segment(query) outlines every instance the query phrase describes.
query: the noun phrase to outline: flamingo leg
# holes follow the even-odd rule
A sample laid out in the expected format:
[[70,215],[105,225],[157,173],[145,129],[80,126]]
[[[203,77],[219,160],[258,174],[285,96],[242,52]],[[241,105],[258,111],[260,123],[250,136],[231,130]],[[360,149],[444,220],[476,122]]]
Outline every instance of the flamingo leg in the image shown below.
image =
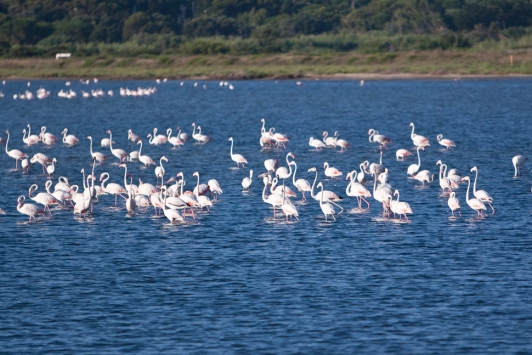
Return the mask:
[[368,207],[369,210],[370,206],[370,205],[368,201],[363,197],[361,197],[363,201],[364,200],[365,201]]
[[488,204],[491,208],[492,209],[492,213],[494,213],[495,212],[493,206],[492,207],[491,203],[488,202]]

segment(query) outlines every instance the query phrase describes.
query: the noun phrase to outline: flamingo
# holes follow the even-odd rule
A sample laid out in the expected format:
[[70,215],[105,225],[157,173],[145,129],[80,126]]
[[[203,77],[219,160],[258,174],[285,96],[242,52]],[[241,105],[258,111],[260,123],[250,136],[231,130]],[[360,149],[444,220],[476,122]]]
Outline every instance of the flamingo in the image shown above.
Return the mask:
[[412,164],[408,167],[407,171],[407,175],[413,175],[419,171],[420,165],[420,157],[419,150],[424,148],[420,147],[419,147],[417,148],[418,164]]
[[334,215],[335,213],[333,206],[328,202],[323,203],[323,195],[324,197],[323,189],[323,185],[321,181],[316,188],[321,188],[320,199],[319,198],[320,203],[320,207],[325,216],[326,221],[327,221],[329,214],[336,222],[336,219]]
[[243,190],[249,190],[250,187],[252,183],[253,170],[250,170],[250,176],[248,177],[243,178],[241,184],[243,188]]
[[432,183],[434,180],[434,175],[432,174],[427,170],[423,170],[414,175],[413,174],[413,178],[423,183],[422,184],[424,187],[425,185],[424,184],[425,180],[427,183]]
[[440,165],[439,174],[439,182],[440,186],[442,189],[443,193],[445,193],[445,189],[448,189],[449,192],[452,192],[452,188],[456,188],[458,187],[454,181],[450,179],[445,177],[444,172],[444,166],[446,169],[446,164],[442,164],[441,160],[436,161],[436,165]]
[[46,173],[45,168],[46,164],[50,164],[52,161],[52,159],[42,153],[36,153],[30,160],[31,164],[40,163],[42,167],[43,173],[44,174]]
[[294,217],[299,221],[298,215],[299,216],[298,212],[294,205],[287,199],[285,197],[286,190],[284,188],[284,179],[283,181],[283,192],[282,197],[281,208],[285,215],[287,222],[289,217],[291,218]]
[[141,144],[140,145],[138,156],[139,161],[141,161],[145,166],[154,165],[155,163],[150,157],[146,155],[142,155],[141,152],[143,144],[142,141],[138,141],[137,144],[137,145]]
[[198,143],[202,143],[203,144],[209,141],[211,139],[208,136],[201,134],[201,127],[197,125],[198,133],[195,133],[196,129],[196,127],[195,123],[192,123],[193,128],[194,127],[193,131],[192,136]]
[[[33,196],[33,192],[34,192],[38,189],[38,185],[34,184],[29,188],[29,197],[34,201],[44,206],[44,211],[48,210],[50,214],[51,217],[52,215],[49,205],[59,205],[59,201],[51,194],[44,192],[38,193],[37,195]],[[50,187],[52,183],[53,182],[49,180],[45,183],[50,185]]]
[[456,193],[453,191],[452,193],[451,191],[448,201],[448,205],[452,212],[452,216],[454,216],[454,211],[458,211],[459,215],[461,216],[459,200],[455,197]]
[[54,191],[63,190],[63,191],[67,191],[70,189],[70,185],[68,180],[66,177],[62,176],[61,175],[58,179],[58,183],[54,186]]
[[231,146],[230,155],[232,160],[237,163],[237,167],[239,167],[239,164],[242,164],[243,169],[244,168],[244,164],[246,164],[249,162],[240,154],[233,154],[233,138],[231,137],[227,140],[231,142]]
[[383,214],[387,214],[389,210],[389,201],[392,195],[392,190],[390,185],[388,184],[381,184],[377,189],[377,179],[374,179],[373,194],[373,198],[379,202],[382,203],[383,209]]
[[164,156],[163,155],[160,159],[160,166],[156,167],[155,170],[155,174],[157,178],[157,184],[159,176],[161,179],[161,186],[165,185],[164,184],[164,180],[165,170],[162,164],[162,162],[163,160],[167,162],[168,164],[168,159]]
[[492,210],[492,213],[494,213],[494,209],[492,205],[493,199],[486,191],[482,190],[476,190],[476,184],[478,176],[478,169],[475,165],[470,171],[472,172],[475,171],[476,173],[474,182],[473,193],[475,197],[476,198],[480,201],[484,203],[488,203]]
[[222,194],[223,192],[217,180],[213,179],[211,179],[208,181],[208,185],[210,190],[213,195],[215,200],[217,200],[217,195]]
[[[515,171],[514,176],[515,177],[519,175],[520,175],[520,167],[523,166],[528,159],[528,158],[522,155],[517,155],[512,158],[512,162],[514,166]],[[7,142],[6,144],[6,152],[7,150]],[[8,136],[8,141],[9,139],[9,134]]]
[[112,133],[111,130],[106,130],[106,134],[107,132],[110,136],[109,140],[110,142],[110,149],[112,154],[120,160],[120,162],[122,162],[126,160],[129,155],[128,153],[121,149],[113,149]]
[[128,193],[127,192],[123,187],[118,184],[114,183],[110,183],[106,185],[107,181],[110,178],[109,173],[105,172],[100,175],[100,177],[101,187],[103,191],[109,194],[115,195],[115,207],[117,204],[117,197],[119,196],[125,199],[126,199],[122,194]]
[[25,158],[21,160],[21,167],[23,171],[23,174],[27,174],[29,170],[30,166],[30,161],[26,158]]
[[414,128],[414,123],[410,123],[411,128],[412,126],[411,138],[415,146],[419,147],[423,147],[430,146],[430,143],[428,139],[423,136],[415,134],[414,132],[415,126]]
[[[78,214],[82,217],[86,217],[87,213],[89,213],[89,210],[92,203],[92,194],[88,193],[86,197],[84,193],[82,198],[78,199],[77,203],[75,204],[73,214]],[[88,180],[90,180],[92,184],[87,190],[87,191],[91,191],[94,187],[94,183],[95,177],[92,175],[88,175],[87,178],[87,185],[89,184]],[[84,184],[85,186],[85,182],[84,180]]]
[[325,195],[323,197],[324,201],[332,203],[341,209],[340,213],[339,214],[343,212],[344,209],[338,204],[334,202],[340,201],[343,199],[342,197],[329,190],[323,190],[319,192],[316,194],[314,194],[314,187],[316,183],[318,175],[318,171],[315,167],[308,169],[308,172],[315,172],[315,178],[313,184],[311,188],[311,195],[315,200],[319,200],[321,199],[321,195]]
[[283,193],[289,197],[287,198],[296,197],[297,197],[296,193],[292,191],[289,187],[284,185],[284,182],[282,186],[277,186],[278,181],[277,177],[272,180],[271,192],[279,195],[283,195]]
[[194,193],[197,201],[201,208],[201,209],[206,206],[208,211],[209,210],[209,206],[212,206],[212,203],[208,197],[199,193],[200,187],[199,181],[200,177],[198,172],[194,172],[192,177],[197,177],[197,184],[195,190],[194,188]]
[[303,179],[302,178],[297,180],[296,181],[295,176],[297,169],[297,165],[295,161],[291,161],[289,164],[294,166],[294,171],[292,176],[293,180],[293,184],[302,194],[302,200],[306,202],[305,192],[310,192],[311,188],[310,184],[307,180]]
[[395,190],[394,192],[394,196],[397,195],[397,200],[393,200],[390,196],[390,208],[394,214],[394,218],[396,213],[397,215],[398,213],[401,219],[401,214],[403,214],[405,218],[405,220],[408,220],[407,214],[413,214],[413,212],[409,204],[405,202],[400,202],[399,200],[400,196],[399,194],[399,190]]
[[277,159],[267,159],[264,161],[264,165],[268,173],[272,173],[276,170],[278,166],[278,162]]
[[57,137],[54,135],[48,132],[46,132],[46,128],[44,125],[41,129],[40,138],[43,143],[47,145],[52,145],[56,143],[57,141]]
[[39,136],[30,134],[30,126],[29,124],[27,125],[28,129],[28,134],[26,137],[26,129],[23,130],[23,142],[27,144],[28,146],[32,145],[37,144],[40,140]]
[[124,186],[125,188],[128,192],[129,194],[129,190],[132,189],[133,193],[138,190],[138,186],[134,184],[133,185],[131,180],[130,184],[127,184],[127,175],[128,177],[127,170],[127,165],[123,163],[119,165],[119,168],[124,168]]
[[312,137],[310,137],[309,144],[310,146],[316,148],[314,149],[318,150],[322,148],[326,147],[326,145],[321,141]]
[[341,152],[344,151],[346,151],[349,146],[351,146],[351,144],[347,141],[343,139],[340,139],[338,138],[339,136],[338,132],[335,132],[336,141],[336,145],[340,147],[341,148]]
[[270,194],[266,198],[266,191],[268,184],[268,177],[264,176],[263,179],[264,187],[263,191],[262,196],[263,201],[271,205],[272,205],[274,212],[274,219],[276,216],[276,207],[278,206],[282,206],[284,197],[275,193]]
[[170,208],[167,209],[166,206],[167,202],[167,198],[166,187],[163,187],[164,195],[164,199],[162,202],[161,207],[165,216],[173,225],[176,222],[184,222],[184,218],[175,210]]
[[9,131],[5,129],[5,133],[6,133],[8,137],[7,137],[5,150],[7,155],[12,158],[16,159],[16,169],[18,169],[18,160],[22,160],[23,159],[28,158],[28,155],[16,149],[8,150],[8,146],[10,135]]
[[376,130],[372,129],[371,128],[368,132],[369,138],[369,142],[375,143],[379,144],[381,151],[383,147],[387,149],[387,144],[389,144],[393,143],[391,139],[388,137],[384,135],[379,134]]
[[265,128],[265,120],[263,117],[261,120],[262,124],[261,133],[261,137],[259,142],[261,146],[262,147],[266,146],[270,147],[274,145],[275,143],[270,131],[266,131]]
[[[379,163],[373,163],[369,165],[369,173],[375,177],[377,177],[386,170],[383,164],[382,163],[382,159],[383,153],[381,149],[380,153],[380,156]],[[370,162],[365,162],[366,164],[366,165]]]
[[363,199],[366,204],[369,210],[370,207],[369,202],[364,197],[371,197],[371,194],[362,184],[355,181],[357,176],[357,172],[358,171],[354,170],[346,175],[346,180],[351,179],[346,189],[346,195],[357,198],[359,208],[362,208],[361,204]]
[[92,136],[87,136],[87,140],[88,138],[90,141],[90,151],[91,157],[100,163],[100,165],[109,157],[100,152],[93,152],[92,145],[93,145]]
[[72,197],[72,195],[67,191],[61,190],[57,190],[52,193],[50,190],[52,184],[51,181],[48,185],[48,183],[45,184],[45,188],[47,193],[53,195],[54,198],[58,201],[64,206],[66,201],[71,201]]
[[381,184],[386,184],[390,182],[390,176],[388,168],[385,168],[383,172],[378,175],[377,178]]
[[45,215],[43,214],[45,214],[43,210],[39,209],[36,205],[27,203],[25,203],[25,196],[22,195],[18,197],[17,202],[18,200],[17,210],[22,214],[29,216],[29,222],[33,218],[35,222],[36,220],[35,216],[39,214]]
[[411,155],[411,154],[408,150],[404,149],[398,149],[396,152],[396,159],[399,160],[403,160],[407,157]]
[[343,175],[344,174],[337,169],[333,167],[329,167],[329,166],[328,162],[324,162],[325,175],[330,178],[334,179]]
[[46,167],[46,171],[47,171],[49,177],[54,174],[55,170],[55,163],[57,163],[57,159],[55,158],[52,159],[52,164]]
[[365,176],[367,172],[369,174],[366,170],[369,163],[367,160],[359,165],[360,169],[360,173],[358,173],[357,178],[357,179],[359,183],[364,184],[366,183],[366,179]]
[[438,134],[437,136],[437,140],[439,144],[449,149],[452,147],[456,147],[455,143],[452,140],[448,139],[444,139],[442,134]]
[[68,135],[68,130],[69,129],[65,128],[64,129],[61,133],[62,136],[63,134],[63,140],[62,140],[65,145],[70,146],[76,145],[79,143],[79,139],[73,135]]
[[476,211],[479,217],[483,217],[482,212],[482,210],[486,210],[484,203],[476,198],[472,198],[472,199],[469,198],[470,180],[469,176],[467,176],[461,179],[464,181],[468,181],[468,186],[466,194],[466,201],[469,206],[474,210]]
[[128,131],[128,140],[132,141],[132,142],[136,143],[142,139],[137,135],[130,129]]
[[181,141],[185,142],[189,140],[190,139],[190,135],[188,133],[184,132],[182,132],[180,127],[178,127],[176,128],[178,132],[177,137],[182,140]]
[[173,145],[174,149],[177,146],[179,149],[181,145],[184,145],[184,143],[179,137],[179,135],[174,137],[171,136],[172,132],[172,129],[168,127],[167,132],[168,138],[168,142]]
[[324,131],[322,135],[323,137],[323,141],[327,147],[332,148],[337,148],[336,135],[333,137],[328,137],[328,132],[326,131]]
[[166,136],[162,135],[157,135],[158,128],[154,128],[153,132],[153,136],[150,134],[147,135],[147,138],[149,138],[149,143],[154,145],[158,145],[165,144],[167,141],[168,140]]
[[282,144],[283,148],[287,148],[285,144],[289,142],[289,138],[285,135],[280,133],[274,133],[275,129],[274,127],[270,128],[270,135],[278,147]]
[[281,179],[286,179],[290,177],[292,173],[291,166],[289,162],[288,158],[291,157],[295,160],[295,156],[290,152],[286,155],[286,161],[288,166],[288,170],[286,167],[281,167],[277,168],[276,172],[276,176]]

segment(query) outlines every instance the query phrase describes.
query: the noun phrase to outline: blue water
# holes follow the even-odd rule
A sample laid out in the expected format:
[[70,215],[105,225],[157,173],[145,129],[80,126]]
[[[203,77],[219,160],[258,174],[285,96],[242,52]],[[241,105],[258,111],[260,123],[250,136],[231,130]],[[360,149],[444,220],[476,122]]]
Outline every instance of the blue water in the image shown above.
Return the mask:
[[[39,151],[58,159],[56,177],[63,175],[81,186],[81,168],[90,169],[87,134],[99,141],[110,128],[117,148],[133,151],[136,145],[126,140],[129,127],[143,137],[157,127],[159,131],[180,126],[190,133],[192,121],[214,140],[202,146],[189,142],[181,149],[146,144],[143,151],[155,160],[167,155],[166,179],[183,170],[188,189],[196,185],[192,173],[198,170],[202,182],[215,177],[225,191],[211,209],[179,225],[169,225],[167,218],[156,218],[152,209],[128,218],[122,201],[117,209],[111,196],[102,196],[92,218],[74,218],[71,209],[53,209],[53,217],[29,223],[16,209],[16,199],[36,182],[41,192],[46,178],[36,164],[26,176],[14,170],[15,161],[0,153],[0,205],[7,213],[0,217],[0,342],[3,353],[97,354],[126,353],[399,353],[403,354],[452,353],[532,353],[532,287],[531,166],[524,165],[522,177],[513,178],[512,156],[531,153],[532,80],[519,79],[446,81],[371,81],[362,86],[353,81],[303,81],[299,87],[294,81],[258,81],[234,82],[235,90],[220,87],[217,82],[186,83],[170,82],[157,86],[158,92],[150,97],[117,97],[119,87],[155,86],[154,82],[101,82],[87,86],[72,82],[79,98],[71,100],[56,97],[65,81],[31,82],[33,91],[41,85],[54,93],[54,98],[30,101],[12,100],[12,94],[26,91],[26,82],[9,81],[2,89],[6,96],[0,103],[1,128],[12,132],[9,149],[18,148],[32,155]],[[298,166],[297,178],[314,179],[308,168],[317,166],[326,188],[344,196],[344,211],[335,222],[325,221],[317,201],[296,202],[301,221],[287,222],[261,200],[262,182],[255,179],[250,192],[243,192],[240,183],[252,168],[256,175],[264,170],[263,159],[277,158],[284,163],[286,152],[294,152]],[[391,183],[415,211],[408,223],[382,216],[382,208],[372,198],[369,212],[358,212],[356,201],[345,194],[346,181],[324,179],[322,166],[325,161],[347,174],[363,161],[378,162],[379,147],[368,142],[367,130],[372,127],[395,141],[384,153],[383,164],[390,169]],[[467,174],[472,166],[479,166],[479,187],[492,195],[496,212],[479,219],[465,202],[466,184],[457,189],[463,216],[452,219],[437,181],[424,189],[406,175],[407,166],[417,161],[412,156],[404,162],[395,161],[395,149],[405,148],[413,151],[409,123],[416,123],[416,132],[430,138],[432,146],[421,153],[422,168],[437,174],[437,159]],[[23,146],[22,130],[29,122],[36,133],[42,124],[57,136],[65,126],[82,141],[77,147]],[[308,146],[309,136],[320,137],[323,131],[337,132],[353,145],[344,153],[330,149],[316,152]],[[291,136],[287,149],[260,151],[260,118],[266,118],[266,125]],[[235,137],[235,150],[250,161],[247,169],[236,169],[229,156],[229,136]],[[109,171],[112,182],[123,183],[123,172],[113,157],[95,172]],[[127,163],[133,176],[155,184],[153,168],[143,169],[140,163]],[[82,99],[79,91],[94,89],[115,90],[115,98]],[[446,151],[435,142],[437,133],[456,141],[457,148]],[[96,143],[95,150],[110,153]]]

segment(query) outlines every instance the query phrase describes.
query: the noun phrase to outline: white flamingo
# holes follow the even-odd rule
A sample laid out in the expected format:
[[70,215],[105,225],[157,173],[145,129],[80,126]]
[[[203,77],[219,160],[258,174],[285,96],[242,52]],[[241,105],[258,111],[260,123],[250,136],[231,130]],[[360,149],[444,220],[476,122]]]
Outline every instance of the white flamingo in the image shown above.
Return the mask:
[[117,197],[119,196],[125,199],[127,199],[122,195],[128,192],[124,188],[118,184],[114,183],[108,183],[106,186],[107,180],[110,178],[109,173],[105,172],[100,175],[101,189],[108,194],[115,195],[115,207],[117,204]]
[[292,176],[293,180],[293,184],[302,194],[302,200],[306,202],[305,192],[311,192],[311,188],[310,183],[306,180],[301,178],[296,180],[295,176],[296,174],[297,169],[297,165],[295,161],[291,161],[289,164],[294,166],[294,171]]
[[163,155],[160,159],[160,166],[157,166],[155,169],[155,174],[157,178],[157,184],[159,176],[161,179],[161,186],[165,185],[164,184],[164,180],[165,170],[162,163],[163,160],[167,162],[168,164],[168,158],[167,158],[164,156]]
[[411,154],[408,150],[404,149],[398,149],[396,152],[396,159],[399,160],[403,160],[407,157],[411,155]]
[[138,160],[144,164],[145,166],[154,165],[155,163],[153,160],[153,159],[146,155],[142,155],[141,151],[142,149],[143,144],[142,141],[138,141],[136,145],[140,145],[138,156]]
[[208,197],[199,193],[200,187],[199,181],[200,177],[198,172],[194,172],[196,173],[193,173],[193,177],[197,177],[197,184],[195,190],[194,188],[194,193],[198,203],[199,204],[201,209],[204,207],[206,207],[208,211],[210,206],[212,206],[212,203]]
[[92,136],[87,136],[87,140],[88,138],[90,141],[90,151],[91,157],[97,161],[101,164],[107,159],[108,159],[108,156],[100,152],[93,152],[92,145],[93,147],[93,143]]
[[295,160],[295,156],[290,152],[286,155],[286,160],[288,167],[289,168],[284,167],[280,167],[276,169],[276,176],[279,178],[284,180],[285,179],[289,178],[291,176],[292,172],[291,166],[289,161],[288,158],[291,157]]
[[419,135],[415,134],[414,132],[415,126],[414,128],[414,123],[410,123],[411,128],[412,126],[411,138],[413,142],[413,144],[417,147],[423,147],[430,146],[430,142],[429,141],[426,137]]
[[344,209],[338,204],[334,202],[340,201],[344,198],[331,191],[327,190],[323,190],[319,192],[316,194],[314,194],[314,188],[316,184],[318,175],[318,171],[315,167],[308,169],[308,172],[315,172],[315,178],[313,184],[311,188],[311,195],[315,200],[319,200],[321,199],[321,195],[324,195],[323,198],[324,201],[332,203],[341,209],[340,213],[339,214],[343,212]]
[[330,137],[328,136],[328,132],[326,131],[324,131],[322,135],[323,137],[323,141],[327,147],[334,148],[338,147],[337,146],[336,140],[336,136]]
[[420,149],[424,149],[421,147],[419,147],[417,148],[418,164],[412,164],[408,167],[407,171],[407,175],[413,175],[419,171],[421,162],[420,161],[420,155],[419,153]]
[[63,140],[62,140],[65,145],[70,146],[76,145],[79,143],[79,139],[73,135],[68,135],[68,130],[69,129],[65,128],[64,129],[61,133],[62,136],[63,134]]
[[243,190],[249,190],[250,187],[252,183],[253,170],[250,170],[250,176],[248,177],[243,178],[241,184],[243,188]]
[[456,194],[453,190],[453,192],[451,192],[448,200],[448,205],[452,212],[452,216],[454,216],[454,211],[458,211],[459,215],[461,216],[459,200],[456,198]]
[[370,204],[364,197],[371,197],[371,194],[362,184],[355,181],[357,176],[357,172],[358,171],[354,170],[346,175],[346,180],[351,179],[346,189],[346,194],[351,197],[356,197],[357,199],[359,208],[362,208],[362,200],[367,204],[367,208],[370,209]]
[[452,140],[443,138],[443,136],[442,134],[438,134],[437,136],[437,140],[439,144],[449,149],[452,147],[456,147],[456,145]]
[[239,164],[242,164],[242,168],[246,167],[243,165],[248,163],[248,161],[240,154],[233,154],[233,138],[231,137],[227,140],[231,142],[231,144],[230,155],[232,160],[237,163],[237,167],[239,167]]
[[343,175],[343,173],[338,170],[339,169],[333,167],[329,167],[329,166],[328,162],[324,162],[324,167],[325,171],[324,174],[328,177],[334,179]]
[[8,150],[8,145],[10,137],[10,134],[8,130],[4,130],[7,135],[6,145],[5,150],[7,155],[12,158],[17,160],[16,161],[16,169],[18,169],[18,161],[27,158],[25,159],[29,158],[28,155],[16,149]]
[[56,143],[57,141],[57,137],[54,135],[48,132],[46,132],[46,128],[44,125],[42,128],[41,126],[41,131],[40,135],[39,135],[42,142],[47,145],[52,145]]
[[174,149],[177,145],[178,148],[180,148],[180,146],[184,145],[184,142],[180,139],[178,135],[174,137],[171,136],[172,132],[172,129],[168,127],[167,132],[168,137],[167,139],[169,143],[173,145]]
[[484,203],[476,198],[472,198],[472,199],[469,198],[470,180],[469,176],[467,176],[461,179],[464,181],[468,181],[468,186],[466,194],[466,201],[469,206],[474,210],[476,211],[479,217],[483,217],[482,212],[482,210],[486,210]]
[[[298,212],[296,208],[289,200],[285,198],[285,194],[286,190],[284,188],[283,190],[281,208],[286,217],[287,222],[289,220],[287,219],[294,217],[299,221],[298,215],[299,216]],[[284,186],[284,179],[283,181],[283,188]]]
[[[528,158],[522,155],[517,155],[512,158],[512,162],[514,166],[515,171],[514,176],[515,177],[519,175],[520,175],[520,167],[523,166],[528,159]],[[6,145],[6,151],[7,149],[7,143]]]
[[310,137],[309,141],[309,145],[317,150],[319,150],[322,148],[326,147],[325,142],[324,144],[321,140],[315,139],[312,137]]
[[127,158],[129,155],[128,153],[121,149],[113,149],[112,131],[107,129],[106,134],[107,132],[110,136],[109,141],[110,141],[110,145],[109,146],[112,154],[120,160],[120,162],[123,162],[127,160]]
[[478,169],[475,165],[471,170],[471,172],[475,171],[476,173],[474,182],[473,193],[476,198],[482,202],[487,203],[491,207],[492,211],[492,213],[494,213],[494,209],[492,205],[493,199],[486,191],[482,190],[477,190],[476,188],[476,184],[478,176]]
[[30,130],[30,126],[29,124],[27,125],[28,129],[28,133],[26,137],[26,131],[24,128],[23,133],[23,140],[28,146],[36,144],[41,140],[38,135],[31,135]]
[[393,198],[390,202],[390,208],[393,213],[395,218],[395,214],[399,214],[399,215],[401,219],[401,214],[404,215],[406,221],[408,218],[407,214],[413,214],[413,212],[409,204],[406,202],[399,201],[400,196],[398,190],[394,190],[394,196],[397,195],[397,200],[393,200]]
[[383,147],[388,149],[387,144],[392,144],[392,140],[388,137],[384,135],[379,134],[376,130],[372,129],[371,128],[368,132],[369,138],[369,142],[375,143],[379,144],[381,151]]
[[332,216],[332,217],[336,222],[336,219],[334,215],[335,213],[333,206],[328,202],[323,203],[323,195],[324,197],[323,189],[323,185],[321,181],[316,188],[321,188],[320,199],[319,198],[320,206],[320,207],[325,216],[326,222],[328,218],[328,216]]
[[29,222],[33,218],[35,222],[36,220],[35,216],[39,214],[40,214],[44,215],[45,213],[43,210],[39,209],[36,205],[27,203],[25,203],[25,196],[22,195],[18,197],[17,202],[18,200],[17,210],[22,214],[29,216]]
[[55,170],[55,163],[57,163],[57,159],[55,158],[52,159],[52,164],[46,167],[46,171],[47,171],[49,177],[54,174]]
[[[34,184],[29,188],[29,197],[34,201],[44,206],[44,210],[48,209],[50,216],[52,215],[49,205],[58,205],[60,204],[55,197],[51,194],[45,192],[41,192],[34,196],[33,195],[34,192],[38,189],[38,185]],[[50,180],[46,182],[46,184],[50,184],[50,187],[52,183]]]

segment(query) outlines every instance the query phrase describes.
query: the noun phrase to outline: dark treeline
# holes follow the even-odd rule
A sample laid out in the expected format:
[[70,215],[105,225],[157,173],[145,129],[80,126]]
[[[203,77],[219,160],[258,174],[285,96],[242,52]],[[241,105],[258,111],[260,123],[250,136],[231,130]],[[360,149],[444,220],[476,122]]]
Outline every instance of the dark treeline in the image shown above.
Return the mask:
[[[147,45],[158,44],[159,52],[188,53],[244,53],[281,52],[294,49],[294,38],[327,34],[338,39],[330,47],[334,50],[352,50],[358,46],[354,37],[377,33],[388,36],[421,36],[420,49],[443,48],[464,48],[487,39],[498,40],[528,35],[532,20],[532,0],[258,0],[28,0],[0,0],[0,55],[40,55],[47,48],[51,51],[96,48],[96,44],[126,43]],[[374,50],[390,50],[390,44],[385,41],[376,46]],[[316,45],[315,40],[306,40],[312,44]],[[236,40],[240,49],[234,49]]]

